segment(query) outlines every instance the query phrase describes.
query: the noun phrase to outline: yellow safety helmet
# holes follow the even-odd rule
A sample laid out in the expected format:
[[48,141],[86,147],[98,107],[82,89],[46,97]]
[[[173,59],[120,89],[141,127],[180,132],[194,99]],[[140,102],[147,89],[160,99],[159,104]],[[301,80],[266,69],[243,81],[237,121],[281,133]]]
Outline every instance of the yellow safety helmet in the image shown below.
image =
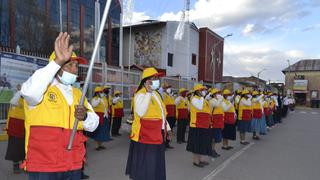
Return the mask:
[[230,90],[226,89],[223,90],[223,95],[228,95],[232,94]]
[[242,91],[242,95],[249,94],[250,93],[249,90],[246,89]]
[[218,90],[220,89],[214,88],[209,92],[213,95],[222,91]]
[[242,92],[242,90],[238,89],[236,91],[237,94],[241,94]]
[[270,96],[274,94],[272,92],[268,92],[268,96]]
[[[72,51],[71,60],[75,60],[79,62],[79,64],[86,64],[88,63],[86,59],[82,57],[79,57],[73,52]],[[56,58],[55,51],[53,51],[50,56],[49,58],[49,62],[54,60]]]
[[97,86],[96,88],[95,86],[94,93],[100,92],[104,91],[103,90],[101,86]]
[[111,87],[107,85],[106,85],[102,87],[102,90],[107,89],[111,89]]
[[114,93],[114,95],[120,94],[122,93],[118,90],[117,89]]
[[184,88],[180,88],[179,91],[179,93],[182,93],[188,91],[188,90]]
[[164,73],[158,72],[155,68],[151,67],[144,69],[142,75],[141,80],[142,80],[146,78],[156,76],[160,76],[158,77],[164,76]]
[[198,91],[199,90],[203,90],[208,89],[206,87],[201,84],[195,84],[192,90],[192,92]]
[[256,91],[253,91],[252,93],[253,97],[254,95],[258,95],[260,94]]

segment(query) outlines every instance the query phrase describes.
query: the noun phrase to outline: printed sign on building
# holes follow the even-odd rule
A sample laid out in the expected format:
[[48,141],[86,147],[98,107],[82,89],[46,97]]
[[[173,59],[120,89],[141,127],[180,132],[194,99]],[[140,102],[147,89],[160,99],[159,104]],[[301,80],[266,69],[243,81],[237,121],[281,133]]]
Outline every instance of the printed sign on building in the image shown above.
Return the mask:
[[294,80],[294,85],[293,90],[296,91],[307,91],[308,84],[308,80]]

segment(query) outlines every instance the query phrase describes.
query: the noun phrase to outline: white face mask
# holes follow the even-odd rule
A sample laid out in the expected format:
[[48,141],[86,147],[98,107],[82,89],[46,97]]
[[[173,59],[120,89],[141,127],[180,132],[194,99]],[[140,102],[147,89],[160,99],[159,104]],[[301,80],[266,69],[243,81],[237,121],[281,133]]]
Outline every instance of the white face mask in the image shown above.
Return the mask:
[[171,94],[172,91],[171,88],[167,88],[169,89],[166,89],[166,92],[169,94]]
[[206,91],[201,91],[201,95],[204,96],[206,95]]
[[66,85],[70,85],[75,83],[77,78],[77,75],[75,75],[71,73],[64,71],[63,70],[62,76],[58,75],[58,77],[62,83]]
[[152,82],[151,89],[154,90],[158,89],[160,86],[160,80],[153,80]]
[[228,96],[227,99],[229,101],[231,101],[233,97],[234,96]]
[[101,98],[105,96],[105,94],[103,93],[101,93],[99,94]]

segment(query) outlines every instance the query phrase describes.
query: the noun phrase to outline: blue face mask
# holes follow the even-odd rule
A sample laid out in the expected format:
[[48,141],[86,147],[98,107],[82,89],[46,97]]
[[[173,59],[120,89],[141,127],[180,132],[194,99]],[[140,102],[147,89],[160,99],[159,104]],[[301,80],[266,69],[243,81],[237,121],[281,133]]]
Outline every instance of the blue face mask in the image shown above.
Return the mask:
[[66,85],[70,85],[76,82],[77,77],[78,76],[71,73],[64,71],[63,70],[62,76],[58,75],[59,78],[62,83]]
[[153,80],[152,82],[151,89],[154,90],[158,89],[160,86],[160,80]]

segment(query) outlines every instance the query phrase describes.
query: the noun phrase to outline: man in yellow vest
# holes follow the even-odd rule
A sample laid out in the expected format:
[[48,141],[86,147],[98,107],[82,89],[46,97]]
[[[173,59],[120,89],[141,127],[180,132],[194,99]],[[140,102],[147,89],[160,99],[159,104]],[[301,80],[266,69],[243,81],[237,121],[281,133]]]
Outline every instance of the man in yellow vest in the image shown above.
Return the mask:
[[[163,101],[166,106],[167,113],[167,117],[166,118],[169,124],[171,129],[173,130],[175,124],[176,118],[175,119],[176,113],[176,107],[174,99],[172,96],[172,90],[170,85],[166,83],[164,83],[162,87],[164,91],[163,94]],[[173,148],[170,144],[170,141],[166,141],[166,148],[172,149]]]
[[[69,46],[69,42],[70,36],[66,33],[60,33],[55,42],[55,51],[50,57],[48,65],[36,71],[22,86],[21,93],[25,100],[25,121],[26,137],[25,145],[26,155],[25,160],[22,166],[29,174],[29,180],[42,179],[81,179],[81,169],[85,160],[85,151],[84,142],[87,140],[82,131],[83,129],[90,132],[94,131],[98,125],[98,116],[94,113],[90,104],[85,100],[84,105],[78,105],[82,94],[80,90],[71,86],[76,80],[78,72],[78,63],[86,63],[86,60],[76,56],[73,52],[73,46]],[[74,123],[75,119],[79,119],[78,130],[75,136],[71,150],[67,150],[67,147]]]
[[185,143],[185,135],[186,129],[189,113],[189,105],[186,96],[188,91],[184,88],[180,88],[179,91],[180,96],[179,96],[175,99],[175,103],[177,111],[177,142],[178,144]]
[[114,93],[114,97],[112,101],[112,114],[113,118],[112,129],[112,136],[121,136],[121,134],[119,132],[121,125],[123,115],[124,117],[123,102],[121,98],[121,94],[123,94],[119,91],[117,89]]
[[170,127],[167,123],[166,118],[166,109],[160,94],[157,90],[159,89],[160,85],[159,77],[164,74],[158,72],[155,68],[147,68],[143,71],[140,84],[134,96],[134,118],[130,138],[131,139],[128,158],[126,168],[126,175],[129,175],[129,178],[133,180],[166,180],[165,151],[165,147],[164,143],[166,138],[171,138]]
[[251,132],[251,128],[252,112],[252,105],[251,98],[252,98],[249,91],[245,89],[245,90],[242,91],[242,96],[239,103],[238,118],[239,116],[238,126],[238,130],[240,134],[240,144],[245,145],[251,144],[247,141],[246,142],[245,136],[246,132]]
[[9,137],[8,140],[8,144],[5,159],[13,162],[13,172],[16,174],[22,173],[19,167],[19,162],[23,161],[25,157],[24,147],[25,143],[24,138],[25,138],[25,134],[24,119],[25,121],[24,106],[23,97],[21,97],[21,85],[19,85],[21,84],[17,85],[17,90],[18,90],[10,101],[10,106],[9,110],[8,115],[6,130]]
[[212,131],[213,135],[212,146],[212,157],[215,158],[219,157],[221,155],[219,154],[218,154],[215,148],[215,147],[217,143],[221,143],[222,139],[222,130],[224,127],[224,112],[222,107],[223,97],[221,94],[221,91],[218,89],[214,88],[210,91],[212,98],[209,102],[211,107],[212,117]]
[[108,121],[109,119],[108,124],[109,122],[108,126],[109,130],[108,128],[108,133],[110,134],[112,126],[112,96],[110,95],[111,93],[111,87],[107,85],[106,85],[102,87],[102,89],[105,95],[104,98],[108,103]]

